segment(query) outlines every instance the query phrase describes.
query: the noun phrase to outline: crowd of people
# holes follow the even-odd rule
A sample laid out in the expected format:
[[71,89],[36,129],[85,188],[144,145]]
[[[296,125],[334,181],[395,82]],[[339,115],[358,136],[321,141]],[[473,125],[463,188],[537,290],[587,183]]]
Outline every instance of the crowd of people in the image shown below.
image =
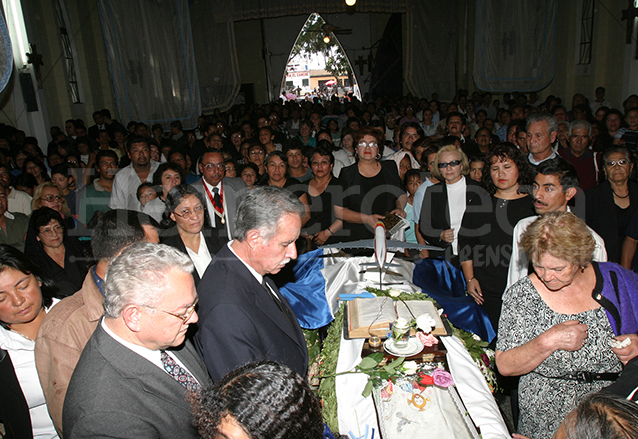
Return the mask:
[[[273,429],[290,428],[289,437],[323,437],[319,404],[307,391],[308,352],[297,318],[271,278],[299,253],[330,243],[372,238],[376,222],[398,217],[405,223],[395,238],[441,248],[409,255],[415,258],[443,258],[466,279],[467,293],[484,309],[499,337],[493,342],[502,383],[519,395],[520,418],[515,410],[517,432],[535,438],[550,438],[584,397],[611,385],[638,354],[638,273],[638,184],[636,180],[638,95],[628,96],[621,109],[613,109],[599,86],[592,101],[577,93],[568,107],[555,95],[540,101],[537,94],[505,93],[501,102],[488,93],[459,91],[451,102],[408,96],[395,100],[339,98],[235,106],[228,111],[200,117],[196,128],[186,131],[177,119],[166,133],[161,125],[130,121],[125,128],[106,109],[93,113],[94,126],[74,119],[51,129],[52,142],[45,146],[13,127],[0,127],[0,373],[9,384],[1,392],[0,419],[13,437],[169,437],[214,437],[239,431],[247,437],[272,437]],[[251,385],[258,400],[271,383],[262,374],[284,377],[294,388],[277,410],[295,408],[285,427],[234,400]],[[579,410],[560,429],[573,430]],[[506,379],[521,376],[518,385]]]

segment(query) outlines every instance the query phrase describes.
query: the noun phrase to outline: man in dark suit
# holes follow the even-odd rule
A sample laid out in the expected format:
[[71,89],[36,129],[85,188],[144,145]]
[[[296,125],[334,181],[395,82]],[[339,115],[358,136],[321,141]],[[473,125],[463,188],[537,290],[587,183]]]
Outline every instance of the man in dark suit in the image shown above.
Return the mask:
[[265,278],[266,274],[275,274],[293,258],[297,256],[295,242],[300,233],[301,219],[305,212],[303,204],[289,191],[274,187],[261,187],[249,191],[239,206],[234,232],[235,239],[219,251],[209,266],[198,286],[200,298],[199,312],[200,318],[195,336],[195,344],[213,380],[218,381],[227,373],[240,365],[255,360],[269,360],[285,364],[303,377],[307,376],[308,354],[302,331],[286,299],[282,296],[272,280]]
[[177,250],[163,244],[137,243],[125,249],[109,266],[104,285],[104,303],[105,315],[84,350],[72,376],[64,402],[63,417],[64,436],[68,439],[100,437],[141,438],[199,438],[192,424],[191,408],[186,393],[197,391],[209,381],[205,368],[191,343],[185,340],[189,325],[197,321],[195,310],[197,296],[191,273],[193,265],[189,258]]
[[237,209],[242,197],[246,190],[246,186],[242,179],[237,177],[225,177],[225,166],[223,154],[219,151],[210,151],[203,155],[199,164],[199,168],[202,178],[191,185],[202,194],[206,201],[206,205],[210,220],[210,226],[216,229],[222,238],[233,239],[232,232],[234,228]]

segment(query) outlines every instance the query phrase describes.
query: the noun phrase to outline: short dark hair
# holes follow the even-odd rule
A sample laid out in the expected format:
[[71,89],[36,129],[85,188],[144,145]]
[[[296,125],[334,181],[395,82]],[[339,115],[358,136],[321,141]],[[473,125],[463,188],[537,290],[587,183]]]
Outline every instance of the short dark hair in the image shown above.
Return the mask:
[[260,361],[242,366],[229,373],[198,396],[194,396],[195,422],[201,437],[218,437],[221,421],[227,416],[232,417],[251,438],[308,439],[322,439],[324,429],[319,401],[303,378],[286,366],[270,361]]
[[446,118],[446,124],[448,124],[451,118],[451,117],[455,117],[455,116],[460,118],[463,126],[464,126],[467,124],[465,115],[459,112],[449,112]]
[[[512,160],[517,167],[519,174],[518,181],[520,189],[524,186],[530,185],[532,181],[532,169],[525,157],[520,152],[516,146],[508,142],[504,142],[496,146],[487,152],[485,159],[486,169],[488,170],[495,158],[499,161],[508,159]],[[484,172],[481,181],[483,185],[492,196],[496,193],[496,187],[492,179],[490,172]]]
[[127,151],[129,151],[132,145],[136,143],[143,143],[147,145],[150,148],[149,140],[146,137],[137,135],[133,135],[128,138],[127,137],[126,145]]
[[536,174],[551,175],[555,175],[558,177],[564,193],[568,188],[577,188],[579,184],[579,180],[578,175],[573,165],[562,157],[557,157],[543,161],[535,168]]
[[175,223],[170,218],[170,213],[174,211],[186,196],[192,195],[198,198],[204,208],[204,219],[203,224],[209,224],[208,210],[206,208],[207,204],[202,193],[191,185],[181,184],[172,188],[168,193],[165,201],[166,209],[163,214],[162,225],[164,227],[169,227]]
[[328,157],[331,164],[334,164],[334,156],[330,150],[322,146],[317,146],[312,153],[312,154],[309,158],[310,161],[315,154],[319,154],[321,156]]
[[408,127],[409,128],[415,128],[419,137],[424,137],[424,132],[422,128],[419,123],[413,122],[405,122],[402,126],[401,124],[400,137],[401,139]]
[[119,254],[123,248],[135,242],[142,241],[145,239],[145,232],[142,226],[144,224],[150,224],[148,220],[148,215],[140,212],[119,209],[115,209],[102,214],[98,218],[92,230],[91,245],[93,255],[96,260],[109,260]]
[[156,186],[161,185],[161,178],[163,173],[168,170],[171,170],[178,173],[180,176],[180,182],[185,184],[185,177],[184,170],[179,166],[175,163],[169,161],[164,163],[160,164],[157,169],[154,173],[152,183]]
[[22,172],[21,174],[16,177],[15,184],[14,182],[16,188],[19,186],[25,187],[33,189],[38,185],[37,181],[33,175],[29,173],[25,172]]
[[51,177],[55,174],[59,174],[67,178],[72,175],[71,174],[70,169],[68,165],[64,163],[61,163],[56,165],[51,168]]
[[99,167],[100,161],[101,159],[106,157],[111,158],[115,160],[116,167],[119,163],[119,159],[118,156],[116,152],[112,150],[104,150],[100,149],[97,153],[95,159],[95,165]]
[[[55,297],[55,285],[30,259],[17,249],[8,245],[0,245],[0,273],[8,268],[16,270],[28,275],[33,274],[42,284],[40,288],[42,293],[43,303],[44,307],[49,307],[52,303],[52,298]],[[10,329],[10,325],[0,321],[0,325],[6,329]]]
[[287,154],[288,151],[293,150],[302,150],[304,145],[302,141],[297,137],[292,137],[286,141],[283,147],[283,154]]

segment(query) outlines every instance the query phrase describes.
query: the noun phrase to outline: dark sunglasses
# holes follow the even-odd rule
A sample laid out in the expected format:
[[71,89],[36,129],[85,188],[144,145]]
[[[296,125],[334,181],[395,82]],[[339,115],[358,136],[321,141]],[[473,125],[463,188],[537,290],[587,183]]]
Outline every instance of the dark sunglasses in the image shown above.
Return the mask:
[[446,162],[442,162],[438,163],[438,168],[441,169],[447,168],[448,166],[455,167],[460,165],[462,161],[458,160],[452,160],[454,161]]

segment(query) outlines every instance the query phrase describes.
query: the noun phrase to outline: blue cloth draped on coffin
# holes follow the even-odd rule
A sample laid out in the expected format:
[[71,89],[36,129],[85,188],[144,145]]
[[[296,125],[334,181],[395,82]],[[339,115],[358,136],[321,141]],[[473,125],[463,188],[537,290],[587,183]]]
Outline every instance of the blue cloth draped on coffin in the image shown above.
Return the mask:
[[477,304],[471,296],[465,295],[466,285],[464,277],[461,271],[442,258],[428,258],[414,263],[413,283],[421,288],[423,292],[430,296],[440,304],[451,323],[457,327],[476,334],[484,340],[490,342],[495,338],[496,334],[487,314],[481,306]]
[[280,273],[273,277],[280,290],[281,294],[287,299],[302,328],[307,329],[318,329],[330,323],[333,319],[326,297],[326,283],[321,270],[324,268],[324,259],[318,256],[323,255],[323,250],[318,249],[299,256],[284,267]]

